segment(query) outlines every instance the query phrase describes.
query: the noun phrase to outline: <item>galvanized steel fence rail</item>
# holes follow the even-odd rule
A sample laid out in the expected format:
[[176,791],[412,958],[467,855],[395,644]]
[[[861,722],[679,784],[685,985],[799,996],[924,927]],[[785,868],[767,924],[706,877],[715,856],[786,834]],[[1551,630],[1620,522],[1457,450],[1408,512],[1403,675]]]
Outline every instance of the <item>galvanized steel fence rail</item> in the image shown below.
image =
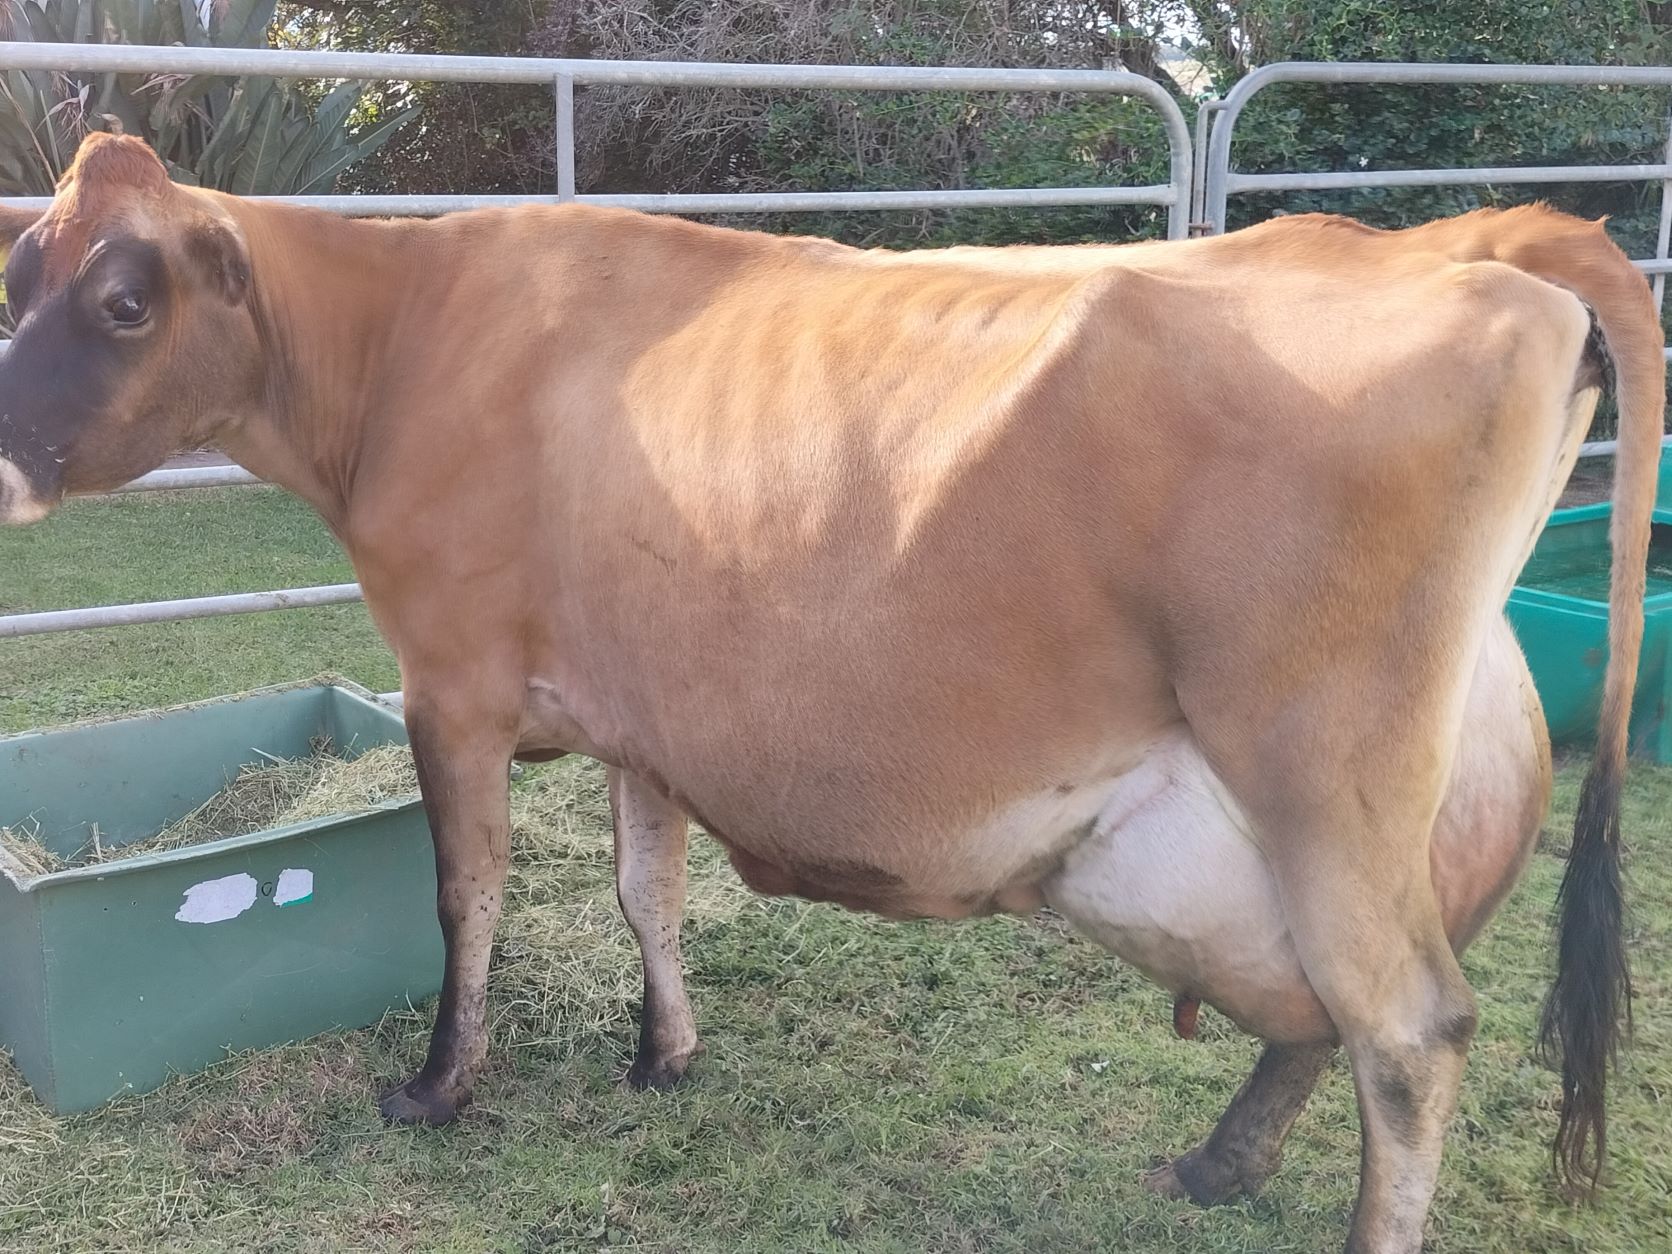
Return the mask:
[[[1196,120],[1196,143],[1176,102],[1154,81],[1126,72],[642,62],[67,44],[0,43],[0,69],[247,75],[333,79],[550,84],[556,117],[556,191],[553,195],[327,196],[273,198],[359,216],[428,215],[496,205],[573,202],[669,213],[779,212],[1145,204],[1167,208],[1169,238],[1224,231],[1231,195],[1289,190],[1600,181],[1660,181],[1662,193],[1656,255],[1633,261],[1651,277],[1658,304],[1672,263],[1672,133],[1662,163],[1625,166],[1496,167],[1384,171],[1244,173],[1231,168],[1231,150],[1237,121],[1251,97],[1277,83],[1348,84],[1526,84],[1672,87],[1672,67],[1595,67],[1378,63],[1279,63],[1253,71],[1220,100],[1203,102]],[[1141,98],[1159,114],[1169,145],[1170,178],[1166,184],[1106,187],[680,195],[576,194],[574,157],[574,88],[583,84],[804,90],[1113,93]],[[357,601],[358,584],[339,585],[0,616],[0,638]],[[123,492],[250,484],[259,481],[237,467],[163,468],[125,486]],[[1584,457],[1611,453],[1612,441],[1584,445]],[[45,207],[45,199],[8,202]]]
[[[1185,235],[1192,164],[1190,130],[1176,100],[1154,80],[1123,71],[1024,69],[769,65],[206,48],[0,42],[0,69],[238,75],[326,79],[551,85],[556,116],[556,191],[554,195],[323,196],[275,198],[353,215],[428,215],[496,205],[574,202],[667,213],[780,212],[1143,204],[1167,207],[1170,237]],[[574,88],[595,85],[899,92],[933,91],[1122,94],[1141,99],[1159,115],[1170,146],[1170,177],[1166,183],[1139,186],[681,195],[576,194],[574,155]]]

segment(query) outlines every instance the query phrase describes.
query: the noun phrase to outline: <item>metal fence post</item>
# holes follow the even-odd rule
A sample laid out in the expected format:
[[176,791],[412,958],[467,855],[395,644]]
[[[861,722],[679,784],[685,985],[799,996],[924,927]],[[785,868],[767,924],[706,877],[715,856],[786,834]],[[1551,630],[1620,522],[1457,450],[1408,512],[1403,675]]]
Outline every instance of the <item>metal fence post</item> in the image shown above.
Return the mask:
[[1190,191],[1190,218],[1188,229],[1190,235],[1212,234],[1214,229],[1205,214],[1206,188],[1206,174],[1210,137],[1219,112],[1225,108],[1225,102],[1219,98],[1200,102],[1195,124],[1195,141],[1193,149],[1193,164]]
[[573,201],[576,195],[575,166],[574,89],[575,81],[573,75],[563,72],[554,78],[554,90],[556,117],[555,134],[557,191],[558,201]]
[[[1655,259],[1664,266],[1669,257],[1669,245],[1672,241],[1672,109],[1667,114],[1667,137],[1663,161],[1669,168],[1668,176],[1661,181],[1662,192]],[[1657,312],[1663,309],[1666,276],[1663,270],[1657,270],[1653,277],[1653,291]]]
[[[1354,187],[1432,186],[1496,183],[1672,180],[1672,156],[1655,165],[1607,167],[1585,165],[1307,173],[1237,174],[1230,167],[1231,139],[1242,110],[1255,93],[1278,83],[1419,85],[1440,84],[1614,86],[1666,87],[1672,84],[1672,66],[1570,66],[1566,65],[1282,62],[1254,69],[1227,92],[1210,138],[1205,182],[1204,215],[1216,232],[1226,229],[1228,196],[1233,192],[1338,189]],[[1652,271],[1665,264],[1662,257],[1644,266]]]

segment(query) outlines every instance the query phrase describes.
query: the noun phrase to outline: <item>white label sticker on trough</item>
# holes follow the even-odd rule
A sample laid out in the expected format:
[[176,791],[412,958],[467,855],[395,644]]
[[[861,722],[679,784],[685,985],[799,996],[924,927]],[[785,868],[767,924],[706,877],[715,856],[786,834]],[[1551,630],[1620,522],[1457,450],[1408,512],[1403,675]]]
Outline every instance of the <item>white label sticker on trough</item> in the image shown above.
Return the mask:
[[308,869],[287,869],[281,871],[273,897],[275,905],[282,907],[306,902],[312,896],[314,884],[313,872]]
[[185,891],[185,899],[175,916],[176,921],[200,924],[217,923],[235,918],[254,906],[257,900],[259,885],[250,874],[237,874],[194,884]]

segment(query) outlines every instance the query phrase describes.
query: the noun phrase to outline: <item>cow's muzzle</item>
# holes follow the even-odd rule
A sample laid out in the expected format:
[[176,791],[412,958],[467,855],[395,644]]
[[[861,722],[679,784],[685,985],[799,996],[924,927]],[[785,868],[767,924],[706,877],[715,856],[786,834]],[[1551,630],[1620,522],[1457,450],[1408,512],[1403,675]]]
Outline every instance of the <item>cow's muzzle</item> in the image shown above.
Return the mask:
[[51,512],[55,503],[51,497],[39,493],[21,467],[0,455],[0,525],[22,525],[39,521]]

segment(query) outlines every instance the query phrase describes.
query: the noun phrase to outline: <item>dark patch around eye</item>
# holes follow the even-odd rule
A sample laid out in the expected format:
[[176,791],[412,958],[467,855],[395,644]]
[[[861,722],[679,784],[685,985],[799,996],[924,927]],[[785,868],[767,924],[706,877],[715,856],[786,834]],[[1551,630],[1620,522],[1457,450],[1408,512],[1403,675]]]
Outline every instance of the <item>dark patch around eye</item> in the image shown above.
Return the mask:
[[150,241],[131,239],[110,241],[92,261],[79,281],[83,300],[99,310],[99,317],[108,317],[111,299],[125,292],[140,293],[154,312],[166,285],[166,268],[161,250]]
[[102,278],[114,272],[128,276],[144,285],[156,285],[163,279],[165,268],[161,251],[153,242],[137,239],[122,239],[109,242],[89,270],[89,276],[96,274]]

